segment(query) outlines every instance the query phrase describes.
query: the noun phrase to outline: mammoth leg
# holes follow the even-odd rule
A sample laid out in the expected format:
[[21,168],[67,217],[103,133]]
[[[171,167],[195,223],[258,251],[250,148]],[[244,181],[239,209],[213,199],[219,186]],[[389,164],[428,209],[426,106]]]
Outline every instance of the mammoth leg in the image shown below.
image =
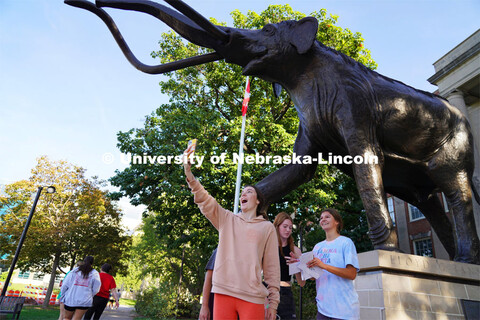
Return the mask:
[[366,211],[367,219],[369,226],[369,236],[375,249],[398,251],[398,241],[396,232],[387,208],[385,192],[383,188],[383,184],[381,176],[381,170],[380,166],[366,165],[354,165],[354,174],[358,190]]
[[289,164],[269,175],[256,185],[260,190],[265,198],[265,209],[269,204],[281,201],[283,197],[301,185],[311,180],[315,173],[317,166],[313,164],[309,165],[297,164]]
[[361,140],[361,134],[356,134],[351,136],[352,138],[348,148],[352,156],[361,156],[365,159],[369,159],[377,155],[378,163],[369,163],[353,164],[352,166],[357,187],[366,212],[369,229],[369,236],[375,249],[398,251],[398,238],[390,216],[388,211],[382,176],[384,161],[382,154],[373,144],[369,145],[367,139]]
[[427,174],[427,169],[424,164],[406,162],[402,160],[389,157],[385,161],[385,168],[383,174],[385,189],[387,192],[417,207],[424,215],[428,221],[446,250],[450,258],[453,259],[455,254],[454,239],[452,224],[445,211],[438,195],[438,187]]
[[472,138],[464,124],[461,123],[456,129],[457,131],[453,136],[437,153],[428,163],[429,175],[445,194],[451,211],[453,223],[453,230],[455,249],[455,255],[454,260],[460,262],[480,264],[480,243],[476,229],[473,211],[471,180],[473,173],[473,163]]
[[450,221],[445,213],[444,208],[437,194],[429,194],[425,201],[415,202],[407,201],[416,206],[424,215],[429,222],[432,227],[449,255],[450,259],[454,259],[455,253],[454,236],[452,230],[452,225]]
[[[437,171],[435,172],[441,180],[450,180],[442,185],[442,189],[448,202],[451,211],[453,222],[452,228],[454,237],[455,253],[454,261],[480,264],[479,251],[479,239],[476,231],[473,210],[470,186],[469,182],[465,178],[465,172],[456,172],[457,176],[452,177],[450,172],[442,174]],[[439,184],[443,182],[439,181]],[[453,171],[454,169],[449,170]]]
[[[266,209],[270,203],[280,202],[281,198],[302,184],[311,180],[315,173],[317,167],[317,163],[312,164],[290,164],[285,166],[264,178],[256,185],[261,191],[265,199],[265,204],[264,209]],[[302,126],[300,124],[294,148],[294,152],[298,155],[313,155],[315,151],[306,134]]]

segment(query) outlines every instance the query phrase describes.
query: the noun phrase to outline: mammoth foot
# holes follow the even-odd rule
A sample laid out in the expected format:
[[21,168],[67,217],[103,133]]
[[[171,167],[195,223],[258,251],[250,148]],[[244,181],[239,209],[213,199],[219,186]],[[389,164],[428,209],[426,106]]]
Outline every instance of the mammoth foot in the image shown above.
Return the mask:
[[456,239],[456,249],[455,256],[453,261],[465,263],[475,264],[480,265],[480,241],[476,233],[477,232],[471,232],[467,237],[463,236]]
[[398,247],[398,240],[397,235],[395,229],[391,229],[387,228],[384,224],[379,223],[376,228],[370,228],[369,235],[375,250],[385,250],[389,251],[402,252]]
[[467,256],[469,257],[461,256],[455,256],[454,261],[457,262],[472,264],[480,265],[480,256],[479,258],[477,254],[476,256]]
[[473,237],[473,239],[469,240],[462,239],[464,240],[458,239],[457,242],[457,251],[453,260],[453,261],[472,264],[480,265],[480,256],[479,243],[478,238]]
[[398,248],[398,247],[392,244],[383,244],[381,245],[375,245],[374,248],[376,250],[383,250],[395,252],[404,253],[403,251]]

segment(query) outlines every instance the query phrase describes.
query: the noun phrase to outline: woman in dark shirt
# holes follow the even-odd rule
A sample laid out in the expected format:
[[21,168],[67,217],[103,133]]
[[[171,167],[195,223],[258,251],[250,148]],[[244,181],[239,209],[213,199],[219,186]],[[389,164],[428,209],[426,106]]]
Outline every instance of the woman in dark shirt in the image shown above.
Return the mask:
[[[291,319],[296,319],[295,308],[295,304],[291,287],[291,277],[289,274],[289,267],[287,263],[291,258],[299,258],[301,255],[301,250],[294,245],[293,237],[291,236],[293,227],[293,222],[291,217],[285,212],[281,212],[276,217],[274,221],[274,225],[277,232],[279,247],[279,256],[281,271],[280,298],[280,303],[277,310],[277,313],[282,320]],[[295,274],[298,284],[303,287],[305,283],[301,278],[301,273]]]

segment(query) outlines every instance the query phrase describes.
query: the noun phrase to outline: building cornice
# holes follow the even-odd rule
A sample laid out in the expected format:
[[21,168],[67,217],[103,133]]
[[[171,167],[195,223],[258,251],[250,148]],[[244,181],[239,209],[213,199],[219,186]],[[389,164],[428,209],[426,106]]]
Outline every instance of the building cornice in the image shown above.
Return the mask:
[[479,42],[459,56],[454,60],[441,69],[432,76],[426,80],[432,83],[430,84],[436,85],[437,81],[444,76],[457,67],[476,55],[476,54],[480,52],[480,42]]

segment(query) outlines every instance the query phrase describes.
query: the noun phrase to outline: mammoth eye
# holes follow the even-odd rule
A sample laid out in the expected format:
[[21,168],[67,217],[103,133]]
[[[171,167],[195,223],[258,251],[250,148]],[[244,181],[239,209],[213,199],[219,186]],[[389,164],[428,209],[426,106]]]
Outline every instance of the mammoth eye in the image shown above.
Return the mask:
[[268,24],[263,27],[263,31],[268,35],[273,35],[275,32],[275,28],[272,24]]

